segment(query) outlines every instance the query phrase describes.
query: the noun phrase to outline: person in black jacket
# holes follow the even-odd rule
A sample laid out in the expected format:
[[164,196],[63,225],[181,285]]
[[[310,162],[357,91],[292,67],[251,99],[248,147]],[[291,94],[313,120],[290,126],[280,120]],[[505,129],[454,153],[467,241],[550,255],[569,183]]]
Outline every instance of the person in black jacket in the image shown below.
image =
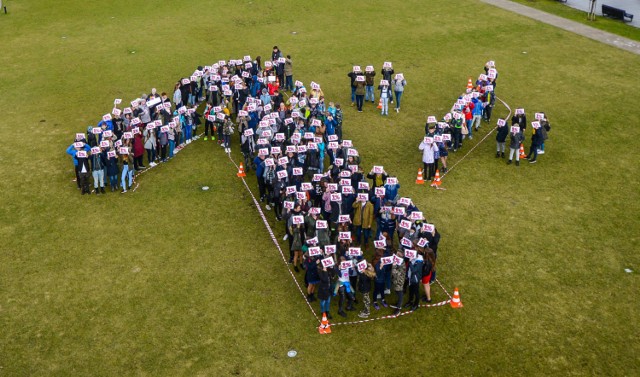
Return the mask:
[[367,263],[367,267],[364,271],[359,273],[358,284],[358,290],[362,295],[363,307],[362,311],[358,315],[362,318],[368,318],[370,314],[370,305],[371,301],[370,296],[372,278],[375,277],[375,272],[373,266],[369,263]]
[[331,289],[331,278],[330,273],[327,268],[321,265],[320,260],[317,260],[318,266],[318,277],[320,282],[318,285],[317,296],[320,303],[320,311],[326,314],[328,319],[333,319],[330,313]]
[[542,132],[535,128],[534,127],[533,132],[529,153],[526,158],[528,159],[530,164],[536,163],[537,161],[538,149],[542,143],[543,141],[542,136]]
[[509,129],[506,123],[503,119],[500,119],[497,129],[496,140],[497,144],[496,158],[502,157],[503,159],[505,156],[505,151],[506,139],[509,133]]

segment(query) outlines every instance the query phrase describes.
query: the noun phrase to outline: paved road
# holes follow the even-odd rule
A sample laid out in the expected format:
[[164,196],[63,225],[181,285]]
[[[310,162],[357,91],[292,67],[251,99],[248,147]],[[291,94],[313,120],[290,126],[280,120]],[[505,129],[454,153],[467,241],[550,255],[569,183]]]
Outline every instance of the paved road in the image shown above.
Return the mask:
[[640,56],[640,43],[611,33],[607,32],[570,20],[547,13],[521,4],[506,0],[481,0],[482,2],[525,16],[557,27],[586,37],[636,54]]
[[[632,22],[624,22],[628,25],[638,28],[640,28],[640,1],[636,0],[597,0],[595,15],[602,16],[602,5],[604,4],[625,10],[626,12],[634,15],[634,18]],[[566,0],[566,5],[573,8],[588,12],[590,7],[590,0]]]

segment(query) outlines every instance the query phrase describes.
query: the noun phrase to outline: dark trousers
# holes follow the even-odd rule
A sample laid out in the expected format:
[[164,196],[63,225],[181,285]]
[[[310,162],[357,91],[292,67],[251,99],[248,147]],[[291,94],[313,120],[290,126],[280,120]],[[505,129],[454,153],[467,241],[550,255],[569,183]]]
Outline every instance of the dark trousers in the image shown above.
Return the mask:
[[160,146],[160,151],[161,159],[164,160],[167,158],[167,145],[165,144]]
[[358,111],[362,111],[362,107],[364,102],[364,95],[356,95],[356,103]]
[[537,144],[532,143],[530,147],[529,153],[528,156],[527,156],[530,161],[535,161],[537,158],[538,153],[537,151],[539,147]]
[[460,146],[462,141],[462,132],[461,128],[454,127],[453,129],[454,149],[455,150],[459,149]]
[[409,299],[408,303],[412,303],[416,307],[419,303],[419,283],[414,283],[416,284],[409,284]]
[[208,137],[210,132],[211,132],[211,135],[214,136],[213,131],[214,133],[213,123],[207,120],[206,122],[205,120],[205,137]]
[[435,173],[435,163],[424,163],[424,168],[425,178],[428,182],[429,181],[434,177]]
[[82,193],[90,193],[90,174],[87,172],[83,173],[79,172],[79,178],[80,186]]
[[257,177],[257,178],[259,190],[260,198],[262,201],[265,197],[266,193],[266,187],[264,178],[261,176]]

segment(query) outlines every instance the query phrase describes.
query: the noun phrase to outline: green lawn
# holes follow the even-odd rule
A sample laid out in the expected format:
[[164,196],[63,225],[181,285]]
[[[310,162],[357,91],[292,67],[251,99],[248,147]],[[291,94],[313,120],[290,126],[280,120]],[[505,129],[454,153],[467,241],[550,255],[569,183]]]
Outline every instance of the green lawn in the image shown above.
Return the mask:
[[[633,91],[640,86],[640,57],[475,1],[301,2],[244,1],[98,2],[25,0],[8,4],[10,15],[0,15],[0,109],[1,206],[0,211],[0,376],[131,375],[158,376],[288,375],[640,375],[640,314],[635,300],[640,290],[638,144],[640,116]],[[170,162],[142,175],[136,193],[82,197],[75,188],[71,159],[63,152],[74,136],[110,110],[114,97],[128,101],[153,87],[169,91],[176,78],[191,73],[195,66],[246,54],[267,56],[274,43],[293,56],[295,79],[320,82],[328,99],[349,105],[347,73],[353,64],[377,66],[390,59],[408,80],[401,113],[381,118],[370,103],[362,115],[346,105],[345,132],[360,151],[366,169],[377,163],[399,176],[402,195],[411,197],[442,232],[438,274],[447,288],[460,287],[464,309],[428,308],[400,319],[333,328],[331,336],[317,335],[316,322],[291,280],[233,166],[215,144],[197,141]],[[444,178],[443,192],[413,184],[421,155],[417,149],[427,115],[443,115],[466,84],[467,77],[479,74],[486,60],[495,60],[499,71],[498,95],[513,108],[547,112],[553,126],[546,149],[536,165],[509,166],[495,158],[493,135]],[[289,348],[299,351],[296,359],[285,356]],[[507,115],[506,108],[497,106],[495,116]],[[279,238],[283,227],[270,218]],[[233,156],[240,161],[236,139]],[[462,155],[450,156],[451,165]]]

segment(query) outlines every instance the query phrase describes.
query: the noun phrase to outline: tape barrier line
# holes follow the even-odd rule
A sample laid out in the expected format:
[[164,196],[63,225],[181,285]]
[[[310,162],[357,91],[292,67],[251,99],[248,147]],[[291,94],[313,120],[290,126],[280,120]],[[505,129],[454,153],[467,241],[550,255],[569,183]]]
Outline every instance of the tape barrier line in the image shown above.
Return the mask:
[[[380,320],[389,319],[394,319],[415,313],[418,310],[411,310],[402,312],[397,315],[390,315],[373,318],[354,321],[342,322],[338,322],[330,323],[331,326],[348,325],[352,325],[371,322]],[[452,300],[450,299],[433,304],[425,304],[419,305],[420,308],[439,307],[449,304]]]
[[[479,146],[497,129],[497,125],[489,131],[481,140],[468,151],[465,155],[449,168],[448,168],[447,172],[440,177],[443,178],[448,174],[461,162],[468,156]],[[508,123],[512,111],[508,104],[498,97],[495,98],[499,101],[508,109],[509,113],[506,118]]]
[[[288,267],[288,263],[285,256],[265,215],[261,207],[259,202],[249,187],[244,177],[240,177],[246,189],[249,193],[259,214],[262,219],[272,241],[278,250],[282,259],[290,274],[292,279],[300,292],[304,300],[308,306],[314,316],[319,323],[321,320],[313,308],[311,304],[307,299],[306,295],[300,284],[296,278],[292,270]],[[235,161],[234,161],[229,153],[227,155],[232,164],[239,170],[239,168]]]

